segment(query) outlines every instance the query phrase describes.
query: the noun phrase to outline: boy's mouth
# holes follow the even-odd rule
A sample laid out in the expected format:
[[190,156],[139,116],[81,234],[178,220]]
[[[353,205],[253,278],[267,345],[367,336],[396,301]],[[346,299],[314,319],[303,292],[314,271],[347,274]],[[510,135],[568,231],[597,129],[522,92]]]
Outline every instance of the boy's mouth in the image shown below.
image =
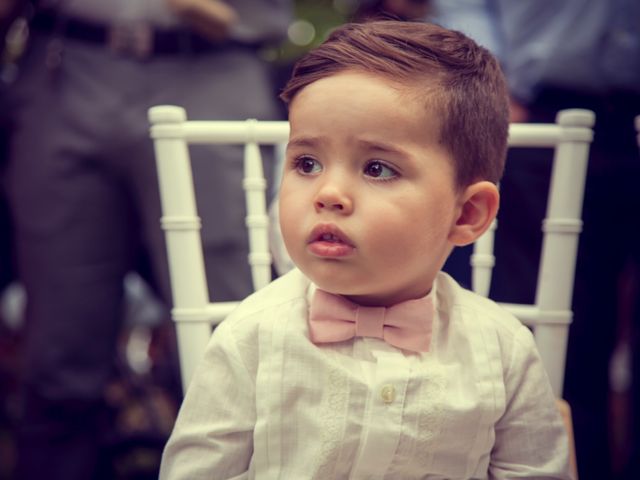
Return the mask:
[[309,237],[308,243],[320,242],[335,243],[345,244],[353,247],[353,245],[349,238],[336,226],[332,224],[323,224],[315,227],[312,231]]
[[314,255],[319,257],[330,258],[343,257],[352,253],[355,249],[355,247],[349,238],[336,226],[332,224],[322,224],[315,227],[312,231],[308,239],[308,250]]
[[334,235],[329,233],[325,233],[320,236],[319,240],[323,241],[334,242],[338,243],[338,242],[342,243],[342,240],[338,237]]

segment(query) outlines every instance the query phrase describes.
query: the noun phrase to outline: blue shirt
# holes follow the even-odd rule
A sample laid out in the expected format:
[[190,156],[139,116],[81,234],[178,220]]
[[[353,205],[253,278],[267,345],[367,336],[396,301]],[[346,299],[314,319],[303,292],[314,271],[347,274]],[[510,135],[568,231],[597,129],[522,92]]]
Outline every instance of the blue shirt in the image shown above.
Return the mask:
[[640,93],[640,1],[636,0],[435,0],[436,22],[462,31],[494,52],[502,62],[513,95],[524,102],[531,101],[539,89],[546,86],[565,88],[589,93],[602,94],[615,90],[624,90]]

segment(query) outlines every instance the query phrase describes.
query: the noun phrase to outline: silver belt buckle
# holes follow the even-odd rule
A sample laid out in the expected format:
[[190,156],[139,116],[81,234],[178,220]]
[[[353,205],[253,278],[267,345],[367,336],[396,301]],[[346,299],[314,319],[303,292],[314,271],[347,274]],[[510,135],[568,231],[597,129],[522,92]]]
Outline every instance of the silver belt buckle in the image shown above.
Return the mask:
[[152,26],[146,23],[120,23],[112,26],[109,31],[109,47],[112,52],[122,55],[126,55],[135,57],[139,59],[145,59],[149,57],[153,51],[153,30]]

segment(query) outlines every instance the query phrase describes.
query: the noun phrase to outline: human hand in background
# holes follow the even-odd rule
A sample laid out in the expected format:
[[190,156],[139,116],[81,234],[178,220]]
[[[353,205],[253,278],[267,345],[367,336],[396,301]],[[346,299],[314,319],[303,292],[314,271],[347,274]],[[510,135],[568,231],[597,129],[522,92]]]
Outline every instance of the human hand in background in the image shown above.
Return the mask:
[[217,0],[167,0],[167,4],[176,15],[185,21],[198,33],[204,37],[214,42],[222,42],[228,37],[230,29],[236,22],[238,18],[235,10],[224,2]]

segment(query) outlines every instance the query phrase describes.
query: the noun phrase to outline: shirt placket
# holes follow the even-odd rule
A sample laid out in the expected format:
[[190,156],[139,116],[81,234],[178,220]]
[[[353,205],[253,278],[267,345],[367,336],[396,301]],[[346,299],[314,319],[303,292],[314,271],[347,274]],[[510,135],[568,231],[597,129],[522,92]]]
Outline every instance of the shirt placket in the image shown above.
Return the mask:
[[377,351],[372,353],[376,359],[374,378],[368,397],[358,455],[350,476],[351,479],[382,479],[387,471],[394,457],[400,438],[402,428],[405,399],[411,369],[407,358],[400,352]]

